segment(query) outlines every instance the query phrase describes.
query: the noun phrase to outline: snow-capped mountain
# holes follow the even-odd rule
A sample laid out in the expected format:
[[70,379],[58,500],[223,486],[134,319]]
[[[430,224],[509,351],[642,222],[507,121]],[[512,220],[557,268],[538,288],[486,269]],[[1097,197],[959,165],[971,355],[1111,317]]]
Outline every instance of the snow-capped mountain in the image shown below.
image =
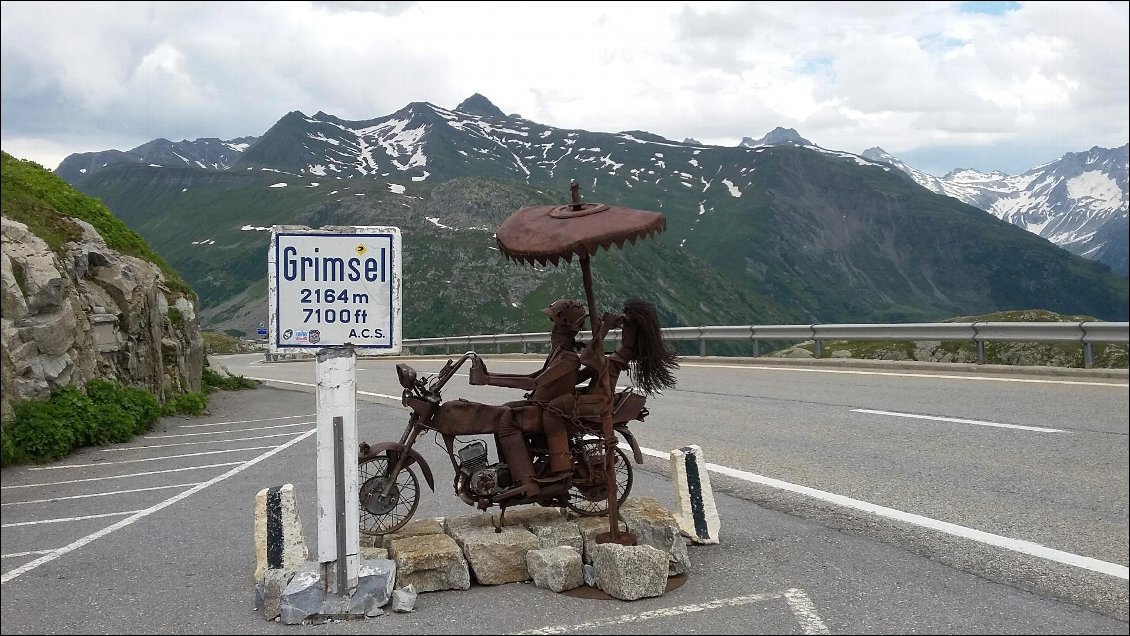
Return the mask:
[[750,137],[744,137],[739,144],[740,147],[746,147],[753,148],[761,146],[778,145],[815,146],[812,142],[804,138],[794,129],[790,128],[786,129],[778,126],[768,133],[762,138],[755,140]]
[[1116,273],[1127,276],[1127,236],[1130,169],[1128,165],[1129,145],[1111,149],[1095,147],[1086,152],[1068,153],[1058,160],[1034,168],[1020,175],[1008,175],[998,171],[987,173],[969,169],[956,169],[940,178],[918,171],[878,147],[865,150],[861,156],[871,160],[885,162],[905,172],[921,185],[935,192],[958,199],[1045,238],[1071,252],[1106,264]]
[[[436,317],[416,324],[421,336],[483,329],[479,311],[468,313],[464,288],[478,290],[477,307],[488,301],[499,331],[534,328],[542,316],[519,317],[526,296],[558,293],[542,271],[535,280],[513,272],[499,279],[492,229],[522,206],[566,203],[571,180],[579,182],[585,200],[665,213],[667,230],[628,261],[614,255],[596,260],[611,298],[657,284],[672,308],[673,324],[929,321],[944,317],[1032,307],[1117,320],[1126,316],[1125,285],[1103,268],[963,202],[914,185],[912,178],[890,163],[817,146],[790,129],[778,129],[738,147],[679,142],[645,131],[598,132],[553,127],[504,112],[478,94],[451,109],[415,101],[390,114],[356,122],[325,113],[289,112],[249,145],[211,140],[173,144],[161,139],[125,153],[114,151],[67,157],[55,172],[81,191],[99,198],[189,278],[203,302],[214,308],[216,321],[234,311],[247,318],[263,297],[251,297],[265,271],[265,231],[274,225],[396,225],[413,239],[413,315]],[[435,279],[451,283],[439,295],[428,284]]]

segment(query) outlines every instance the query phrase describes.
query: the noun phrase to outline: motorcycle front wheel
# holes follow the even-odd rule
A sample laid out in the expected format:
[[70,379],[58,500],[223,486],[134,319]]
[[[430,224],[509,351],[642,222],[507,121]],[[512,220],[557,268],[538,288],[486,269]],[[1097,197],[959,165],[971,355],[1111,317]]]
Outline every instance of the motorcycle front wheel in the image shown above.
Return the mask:
[[[608,492],[606,488],[607,479],[604,462],[604,444],[599,438],[581,441],[574,457],[583,458],[589,468],[586,475],[579,479],[575,476],[565,505],[571,510],[583,516],[598,516],[608,513]],[[633,469],[628,457],[619,447],[614,452],[614,469],[617,488],[617,502],[623,502],[631,491],[633,480]]]
[[391,480],[391,486],[386,497],[380,496],[385,486],[390,480],[388,475],[390,464],[388,456],[383,454],[359,463],[358,471],[360,508],[359,529],[362,534],[371,535],[381,535],[390,533],[400,528],[410,520],[418,505],[420,496],[418,479],[411,467],[402,468]]

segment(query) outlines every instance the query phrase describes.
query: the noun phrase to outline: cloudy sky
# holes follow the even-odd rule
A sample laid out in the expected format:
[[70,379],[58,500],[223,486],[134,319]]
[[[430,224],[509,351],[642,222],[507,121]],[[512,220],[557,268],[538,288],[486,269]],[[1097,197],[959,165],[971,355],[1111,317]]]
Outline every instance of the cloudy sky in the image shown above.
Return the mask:
[[0,145],[6,152],[53,169],[70,153],[132,148],[154,139],[259,136],[289,111],[326,112],[351,121],[385,116],[416,100],[450,108],[478,91],[506,112],[552,126],[600,131],[645,130],[679,141],[688,136],[705,143],[734,146],[746,135],[757,139],[775,127],[793,128],[819,146],[856,153],[878,145],[918,168],[940,176],[956,166],[1018,174],[1067,153],[1127,144],[1130,115],[1130,3],[1123,2],[258,2],[0,2],[2,70]]

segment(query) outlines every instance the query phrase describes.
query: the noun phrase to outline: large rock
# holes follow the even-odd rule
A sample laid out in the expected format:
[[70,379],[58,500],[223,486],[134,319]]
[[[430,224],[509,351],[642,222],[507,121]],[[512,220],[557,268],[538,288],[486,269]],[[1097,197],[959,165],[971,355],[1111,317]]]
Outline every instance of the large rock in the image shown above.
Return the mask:
[[0,414],[9,417],[14,403],[44,396],[56,387],[85,384],[90,379],[101,378],[149,390],[160,400],[180,393],[199,390],[204,359],[204,344],[199,329],[193,300],[170,290],[160,269],[152,263],[111,250],[90,223],[74,219],[83,231],[82,240],[66,244],[66,253],[60,256],[22,223],[4,217],[0,219],[0,307]]
[[594,546],[592,552],[593,566],[596,572],[596,584],[599,589],[620,600],[636,600],[640,598],[659,596],[665,593],[668,573],[668,556],[663,551],[647,545],[626,546],[615,543],[602,543]]
[[524,527],[507,525],[498,532],[491,526],[468,526],[454,529],[451,535],[461,548],[477,581],[485,585],[496,585],[530,580],[526,562],[526,554],[531,550],[540,548],[538,538]]
[[395,561],[397,569],[396,587],[403,587],[412,585],[417,592],[423,592],[447,590],[465,590],[470,588],[470,571],[462,550],[451,537],[445,534],[421,534],[406,537],[393,541],[388,549],[390,558]]
[[620,516],[632,534],[636,537],[637,545],[648,545],[663,551],[668,555],[670,576],[685,574],[689,569],[689,557],[686,543],[673,514],[656,500],[650,497],[628,498],[619,509]]

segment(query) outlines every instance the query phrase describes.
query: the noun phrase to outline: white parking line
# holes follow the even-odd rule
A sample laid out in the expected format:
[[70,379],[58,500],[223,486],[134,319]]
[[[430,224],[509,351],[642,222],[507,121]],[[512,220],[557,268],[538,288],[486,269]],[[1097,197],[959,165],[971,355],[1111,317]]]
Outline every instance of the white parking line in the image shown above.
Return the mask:
[[297,433],[282,433],[244,438],[218,439],[190,442],[179,442],[175,443],[148,445],[122,448],[108,449],[102,449],[103,452],[109,452],[131,450],[145,450],[190,445],[213,444],[228,442],[246,441],[271,438],[292,436]]
[[59,518],[4,524],[0,525],[0,528],[7,528],[36,525],[70,522],[77,521],[135,514],[139,512],[144,512],[141,510],[136,510],[132,511],[126,511],[74,517],[66,518]]
[[1007,428],[1049,433],[1062,433],[1067,431],[1060,429],[1001,423],[967,419],[894,412],[866,409],[850,409],[851,412],[881,415],[948,422],[970,424],[983,426]]
[[88,544],[119,529],[126,527],[147,516],[174,504],[212,485],[225,480],[313,435],[317,429],[313,429],[290,441],[285,443],[214,478],[115,523],[108,527],[79,539],[65,546],[3,574],[0,578],[0,584],[6,583],[40,566]]
[[[303,422],[262,427],[255,427],[242,429],[238,429],[192,433],[188,433],[164,435],[153,435],[145,436],[142,440],[155,439],[163,439],[195,436],[216,435],[237,432],[242,432],[260,430],[267,430],[307,425],[316,423],[313,421]],[[104,449],[107,450],[118,450],[116,449]]]
[[232,466],[241,464],[243,462],[228,462],[222,463],[153,471],[89,478],[85,478],[52,482],[37,483],[6,486],[0,486],[2,490],[60,485],[127,478],[186,471]]
[[627,614],[575,624],[550,626],[517,632],[512,634],[558,634],[591,630],[600,630],[596,633],[611,633],[612,630],[602,630],[603,628],[683,615],[728,607],[732,607],[773,600],[785,599],[790,610],[798,620],[802,633],[807,634],[831,634],[828,629],[817,614],[811,601],[803,591],[798,589],[791,589],[784,592],[755,594],[714,600],[703,603],[656,609],[633,614]]
[[47,554],[54,552],[54,550],[33,550],[35,551],[15,552],[17,553],[0,554],[0,558],[13,558],[36,555]]
[[230,421],[202,424],[181,425],[177,428],[190,428],[211,427],[232,424],[251,423],[308,417],[314,417],[315,413],[302,415],[282,416],[278,417],[255,419]]
[[45,499],[12,502],[0,504],[0,506],[9,506],[29,504],[35,504],[55,502],[65,500],[88,498],[130,493],[142,492],[158,490],[189,487],[196,485],[201,482],[195,482],[193,483],[181,484],[143,488],[122,490],[116,491],[69,496],[57,497]]
[[[955,536],[987,544],[1123,579],[1130,580],[1130,568],[1121,564],[1108,562],[1058,550],[1032,542],[998,535],[847,497],[712,463],[705,463],[706,468],[713,472],[742,480],[796,493],[838,505],[856,509],[894,520],[938,531]],[[667,460],[671,454],[648,448],[640,448],[644,454]]]
[[[316,387],[316,384],[307,382],[290,381],[271,378],[253,377],[249,377],[249,379],[267,382],[272,382],[302,386],[312,387]],[[371,392],[358,390],[356,394],[381,398],[395,401],[399,404],[402,400],[402,396],[396,396]]]
[[[188,457],[192,457],[237,452],[268,449],[273,447],[268,446],[264,447],[254,447],[201,452],[170,456],[125,460],[114,462],[105,462],[35,467],[27,470],[51,470],[86,467],[94,467],[107,466],[131,463],[177,459]],[[312,429],[310,432],[316,431],[316,429]]]

